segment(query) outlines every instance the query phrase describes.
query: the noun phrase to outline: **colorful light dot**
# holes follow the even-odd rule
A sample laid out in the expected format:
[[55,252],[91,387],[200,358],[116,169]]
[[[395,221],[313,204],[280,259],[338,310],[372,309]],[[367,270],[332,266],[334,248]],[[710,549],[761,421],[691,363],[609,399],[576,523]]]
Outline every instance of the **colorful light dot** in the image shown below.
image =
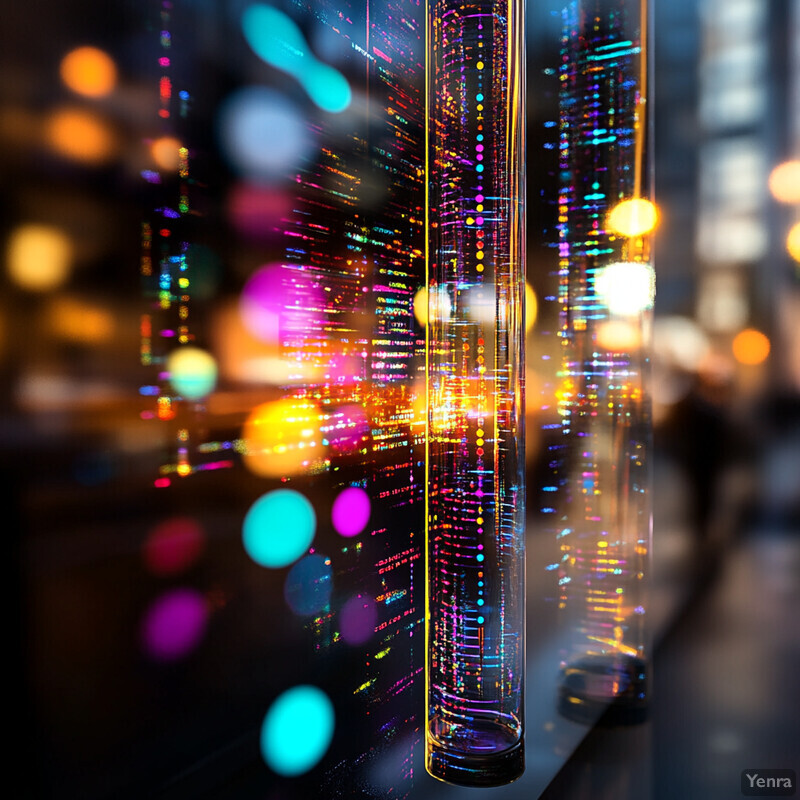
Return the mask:
[[116,147],[116,141],[112,131],[107,122],[97,114],[85,109],[67,108],[57,110],[47,119],[45,127],[45,138],[54,151],[65,157],[88,164],[99,164],[110,159]]
[[763,363],[770,354],[770,341],[766,335],[756,329],[745,329],[735,336],[732,343],[732,348],[734,356],[739,363],[746,365],[757,365]]
[[173,137],[164,136],[159,138],[152,142],[150,149],[151,154],[155,162],[162,170],[173,171],[178,169],[180,161],[180,152],[183,145],[179,140]]
[[218,374],[216,361],[211,355],[202,349],[190,346],[185,346],[173,351],[167,358],[166,367],[170,377],[170,382],[175,390],[181,397],[191,400],[198,400],[205,397],[215,388]]
[[252,560],[264,567],[277,568],[289,565],[300,557],[310,546],[314,538],[316,526],[316,515],[310,502],[299,492],[289,489],[278,489],[267,493],[254,502],[246,514],[243,525],[243,542],[245,550]]
[[800,221],[791,227],[787,236],[786,245],[787,250],[790,255],[795,261],[800,262]]
[[373,600],[359,594],[350,598],[342,607],[339,617],[339,623],[341,630],[342,638],[351,645],[359,645],[364,643],[374,634],[377,623],[377,609]]
[[615,206],[609,214],[607,224],[612,231],[627,237],[641,236],[652,231],[656,227],[658,220],[658,212],[656,206],[648,200],[637,198],[633,198],[621,202]]
[[21,226],[13,230],[9,239],[6,253],[8,274],[11,280],[20,287],[29,291],[40,292],[53,290],[65,282],[71,271],[73,252],[72,242],[67,235],[57,228],[38,224],[30,224]]
[[[305,119],[297,106],[284,95],[272,89],[259,86],[254,86],[237,90],[224,101],[219,112],[220,137],[224,152],[231,164],[250,180],[261,182],[289,178],[291,173],[310,152],[314,144]],[[269,141],[269,147],[264,147],[264,141]]]
[[182,658],[196,648],[205,633],[208,610],[205,598],[196,589],[180,588],[171,591],[158,598],[148,609],[143,619],[141,630],[142,645],[146,653],[156,661],[172,661]]
[[782,163],[774,168],[769,177],[769,188],[774,198],[780,202],[790,204],[800,203],[800,161],[795,160]]
[[73,91],[86,97],[97,98],[106,96],[114,89],[117,79],[117,71],[115,63],[108,54],[97,48],[89,46],[83,46],[71,51],[62,59],[60,67],[60,75],[65,85]]
[[253,409],[245,423],[242,436],[246,446],[244,457],[247,468],[253,473],[263,477],[281,477],[302,472],[308,462],[316,456],[321,447],[320,416],[319,407],[309,401],[291,398],[282,399],[262,404]]
[[166,576],[179,574],[193,565],[201,554],[205,543],[203,531],[199,523],[190,517],[173,517],[162,522],[150,531],[143,546],[143,560],[149,571],[157,576]]
[[535,323],[538,313],[538,304],[536,295],[529,283],[526,283],[525,288],[525,329],[526,333],[530,331]]
[[635,316],[652,306],[655,298],[655,272],[650,264],[643,262],[617,262],[604,267],[595,275],[595,288],[598,295],[607,306],[611,313],[624,316]]
[[313,554],[304,557],[292,566],[287,575],[284,587],[284,598],[291,609],[298,615],[305,616],[315,614],[328,606],[331,597],[333,572],[328,557],[318,554]]
[[284,776],[295,776],[305,773],[316,765],[328,749],[334,733],[335,717],[333,705],[327,695],[319,688],[309,685],[301,685],[288,690],[279,696],[271,705],[262,724],[260,738],[261,753],[267,765],[275,772]]
[[242,24],[245,37],[254,52],[267,63],[290,74],[299,81],[313,102],[325,111],[337,113],[345,110],[351,102],[352,92],[347,79],[336,69],[316,59],[309,47],[301,30],[291,18],[278,9],[266,5],[254,4],[245,9],[242,19]]
[[349,487],[339,494],[333,504],[331,515],[334,528],[341,536],[352,537],[358,535],[364,530],[368,523],[371,511],[369,495],[360,487]]

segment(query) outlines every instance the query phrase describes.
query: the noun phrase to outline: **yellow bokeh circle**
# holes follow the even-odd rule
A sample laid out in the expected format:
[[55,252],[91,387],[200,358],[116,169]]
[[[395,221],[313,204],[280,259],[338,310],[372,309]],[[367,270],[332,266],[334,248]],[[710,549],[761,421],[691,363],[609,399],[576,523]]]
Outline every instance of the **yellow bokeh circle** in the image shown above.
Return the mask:
[[262,477],[279,477],[298,474],[322,456],[324,451],[321,430],[321,412],[316,404],[305,399],[285,398],[261,404],[252,410],[245,423],[243,430],[245,464],[250,471]]
[[8,276],[16,285],[29,291],[41,292],[56,289],[66,281],[71,271],[73,255],[73,247],[70,239],[62,230],[51,226],[35,224],[28,224],[16,228],[9,238],[6,255]]
[[786,243],[787,250],[791,256],[795,261],[800,262],[800,222],[797,222],[789,231]]
[[609,229],[613,232],[623,236],[630,237],[642,236],[650,232],[656,227],[658,220],[658,212],[656,206],[648,200],[637,198],[633,198],[621,202],[614,207],[609,214],[607,222]]
[[780,202],[789,204],[800,203],[800,160],[786,161],[774,168],[769,177],[769,188],[774,198]]

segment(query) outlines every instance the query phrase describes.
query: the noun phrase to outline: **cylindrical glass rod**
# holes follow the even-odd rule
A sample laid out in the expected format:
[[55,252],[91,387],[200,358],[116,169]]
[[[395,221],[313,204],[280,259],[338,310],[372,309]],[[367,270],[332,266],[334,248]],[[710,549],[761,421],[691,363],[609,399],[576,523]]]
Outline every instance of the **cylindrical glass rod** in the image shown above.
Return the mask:
[[649,344],[655,283],[650,248],[657,213],[649,198],[647,0],[574,0],[564,8],[559,78],[560,104],[559,149],[561,183],[558,196],[562,359],[558,399],[562,435],[557,463],[559,566],[559,603],[564,627],[559,708],[568,717],[592,722],[611,704],[613,720],[634,722],[645,717],[647,698],[646,588],[651,550]]
[[524,770],[523,710],[525,598],[524,569],[525,480],[524,465],[524,96],[523,0],[429,0],[427,19],[427,205],[428,321],[427,368],[428,405],[427,460],[426,768],[435,778],[466,785],[497,785],[516,779]]

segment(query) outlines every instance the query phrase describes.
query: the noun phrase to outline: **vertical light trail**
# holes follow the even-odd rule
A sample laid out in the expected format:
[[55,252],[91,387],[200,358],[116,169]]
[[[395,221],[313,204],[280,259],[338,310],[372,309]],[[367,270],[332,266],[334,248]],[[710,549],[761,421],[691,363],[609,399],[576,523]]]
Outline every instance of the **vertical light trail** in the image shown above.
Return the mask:
[[650,493],[651,418],[648,379],[650,330],[654,288],[649,236],[652,226],[618,211],[648,205],[647,0],[575,0],[564,9],[560,70],[560,124],[559,257],[562,363],[558,395],[562,434],[557,462],[559,564],[559,605],[565,630],[559,707],[566,716],[591,722],[611,703],[626,721],[640,720],[646,711],[647,651],[645,616],[652,519]]
[[520,0],[429,0],[427,11],[426,196],[428,316],[426,359],[428,408],[426,526],[428,577],[426,589],[426,692],[427,696],[426,767],[435,778],[467,785],[498,785],[516,779],[524,769],[523,710],[524,646],[524,137],[524,3]]

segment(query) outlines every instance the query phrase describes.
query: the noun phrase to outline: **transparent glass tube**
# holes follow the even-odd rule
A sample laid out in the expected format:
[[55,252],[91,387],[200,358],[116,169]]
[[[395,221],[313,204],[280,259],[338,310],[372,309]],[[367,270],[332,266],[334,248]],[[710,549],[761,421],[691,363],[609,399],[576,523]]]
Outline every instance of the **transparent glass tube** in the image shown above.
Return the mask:
[[516,779],[524,770],[523,711],[525,596],[524,573],[525,477],[524,468],[524,97],[523,0],[430,0],[427,11],[427,228],[428,298],[427,563],[426,768],[435,778],[466,785],[497,785]]
[[652,521],[650,492],[651,422],[648,370],[655,278],[651,262],[650,234],[656,222],[655,206],[649,201],[647,0],[575,0],[564,7],[559,75],[560,109],[559,140],[560,173],[559,204],[560,332],[562,351],[558,404],[562,434],[557,460],[559,566],[559,605],[564,626],[559,708],[567,717],[592,722],[611,705],[616,720],[633,722],[644,718],[647,703],[648,655],[646,613]]

